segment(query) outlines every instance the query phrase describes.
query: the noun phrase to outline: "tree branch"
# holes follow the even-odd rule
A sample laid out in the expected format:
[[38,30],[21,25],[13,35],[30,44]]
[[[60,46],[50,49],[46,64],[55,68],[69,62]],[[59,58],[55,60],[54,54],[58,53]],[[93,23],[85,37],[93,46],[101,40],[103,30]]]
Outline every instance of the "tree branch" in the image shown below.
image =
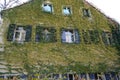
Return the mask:
[[0,7],[2,10],[12,7],[12,5],[19,3],[19,0],[7,0],[9,1],[5,0],[4,1],[3,3],[0,3]]
[[0,3],[0,7],[3,7],[4,5]]
[[14,0],[14,3],[13,1],[8,4],[7,7],[8,8],[14,6],[12,5],[19,2],[19,0]]
[[9,1],[6,5],[6,9],[9,5],[13,6],[12,5],[18,2],[18,0],[9,0]]

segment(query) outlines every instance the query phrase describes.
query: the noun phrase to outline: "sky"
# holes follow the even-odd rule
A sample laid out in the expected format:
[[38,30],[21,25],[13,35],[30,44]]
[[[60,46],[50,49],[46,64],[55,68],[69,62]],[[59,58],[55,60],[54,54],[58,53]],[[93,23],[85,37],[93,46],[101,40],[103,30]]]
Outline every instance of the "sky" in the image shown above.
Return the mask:
[[111,18],[112,18],[118,22],[120,23],[120,0],[85,0],[87,1],[93,5],[94,6],[98,8],[98,10],[99,8],[102,13],[103,11],[103,13]]
[[[120,6],[120,0],[85,0],[87,1],[92,4],[92,5],[96,7],[102,12],[106,15],[110,17],[111,18],[112,18],[118,22],[120,23],[120,8],[119,10]],[[25,2],[29,0],[20,0],[20,4],[23,4],[21,3]],[[0,0],[0,3],[3,3],[4,0]],[[7,1],[8,1],[9,0],[7,0]]]

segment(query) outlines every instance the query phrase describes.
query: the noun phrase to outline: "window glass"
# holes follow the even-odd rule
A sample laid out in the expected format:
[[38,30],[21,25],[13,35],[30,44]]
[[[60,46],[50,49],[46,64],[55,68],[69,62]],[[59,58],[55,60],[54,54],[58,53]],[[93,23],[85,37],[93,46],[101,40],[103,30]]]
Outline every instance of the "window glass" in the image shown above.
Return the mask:
[[99,41],[99,34],[98,30],[88,30],[90,39],[90,42],[93,43],[97,44]]
[[47,28],[48,27],[43,27],[37,26],[36,29],[36,39],[35,37],[36,42],[56,42],[56,34],[55,36],[56,30],[55,29],[51,27]]
[[85,9],[84,7],[83,12],[83,16],[88,17],[90,17],[90,10],[89,9]]
[[80,37],[77,29],[62,29],[62,35],[61,33],[62,42],[65,43],[79,43],[80,41]]
[[71,15],[72,13],[71,8],[69,7],[63,7],[62,13],[65,15]]
[[44,3],[42,7],[44,12],[47,12],[52,13],[53,12],[53,8],[52,4],[46,3],[45,4]]
[[88,32],[84,30],[82,30],[82,34],[83,40],[85,44],[89,44],[90,42],[90,40]]
[[103,31],[102,34],[102,39],[105,45],[111,45],[112,43],[112,34],[109,32],[107,32]]
[[7,38],[8,41],[14,41],[20,43],[21,43],[25,41],[27,42],[31,40],[32,28],[33,27],[29,25],[25,26],[21,25],[10,24],[9,26]]

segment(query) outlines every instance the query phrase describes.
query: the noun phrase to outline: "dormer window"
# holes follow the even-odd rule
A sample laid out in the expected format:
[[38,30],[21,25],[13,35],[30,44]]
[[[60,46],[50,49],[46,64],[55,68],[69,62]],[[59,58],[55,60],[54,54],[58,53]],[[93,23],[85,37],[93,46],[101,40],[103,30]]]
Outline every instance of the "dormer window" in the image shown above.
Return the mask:
[[72,13],[71,7],[67,6],[64,6],[62,10],[63,15],[71,15]]
[[61,35],[61,39],[63,43],[80,43],[80,38],[79,33],[77,29],[62,29]]
[[88,17],[90,17],[91,16],[90,11],[89,9],[83,8],[83,16]]
[[53,7],[51,3],[49,2],[45,2],[44,4],[43,2],[42,8],[44,12],[52,13],[53,11]]

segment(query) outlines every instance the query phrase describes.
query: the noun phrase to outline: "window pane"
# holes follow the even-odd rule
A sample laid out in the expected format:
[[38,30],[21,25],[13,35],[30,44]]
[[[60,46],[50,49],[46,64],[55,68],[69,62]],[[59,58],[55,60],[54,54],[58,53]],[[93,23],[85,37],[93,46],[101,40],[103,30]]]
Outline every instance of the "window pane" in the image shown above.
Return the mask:
[[32,31],[32,26],[29,25],[25,27],[26,33],[25,40],[26,42],[31,41]]
[[48,28],[37,26],[36,29],[36,42],[56,42],[56,35],[55,34],[56,30],[53,28]]
[[78,30],[71,29],[73,30],[71,30],[67,29],[63,29],[61,34],[62,42],[69,43],[79,43],[80,41],[80,37],[78,31]]
[[83,30],[82,29],[82,34],[83,40],[85,44],[89,44],[90,43],[90,39],[87,31]]
[[90,17],[90,13],[89,9],[83,9],[83,16],[88,17]]
[[64,7],[63,10],[63,14],[66,15],[71,15],[71,8],[67,7]]
[[66,40],[65,31],[62,31],[62,42],[66,42]]
[[74,30],[75,36],[75,37],[74,41],[75,39],[75,43],[80,43],[80,36],[78,30]]
[[112,36],[110,32],[102,32],[102,39],[105,45],[111,45],[112,43]]
[[10,24],[8,29],[7,38],[8,41],[12,41],[13,39],[14,32],[16,25],[14,24]]
[[52,13],[52,5],[50,4],[44,4],[43,7],[43,11]]
[[71,43],[73,43],[72,37],[73,39],[72,34],[69,30],[65,30],[63,31],[62,32],[62,42]]
[[112,30],[112,36],[114,40],[114,42],[116,45],[120,45],[120,31],[119,27],[117,28]]
[[99,34],[97,30],[89,30],[90,42],[93,43],[97,44],[99,41]]

